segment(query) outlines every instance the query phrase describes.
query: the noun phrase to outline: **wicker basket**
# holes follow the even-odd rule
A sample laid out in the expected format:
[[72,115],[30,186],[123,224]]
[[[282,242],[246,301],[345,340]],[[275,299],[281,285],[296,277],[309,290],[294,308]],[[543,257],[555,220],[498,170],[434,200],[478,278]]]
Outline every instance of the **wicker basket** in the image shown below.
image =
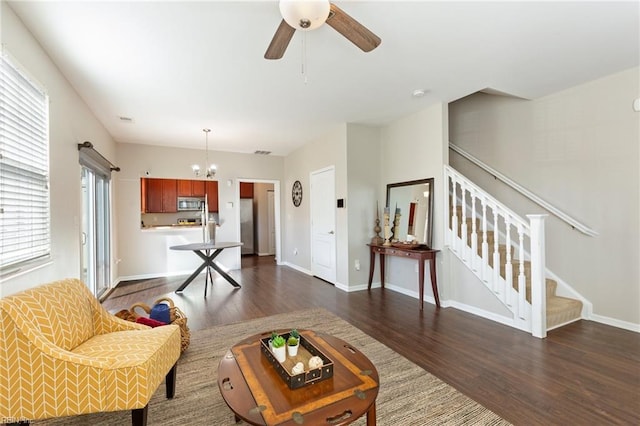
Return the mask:
[[[188,347],[190,343],[190,332],[187,323],[187,317],[179,308],[175,306],[172,299],[165,297],[155,301],[153,305],[164,303],[169,306],[170,323],[180,327],[181,335],[181,352],[184,352]],[[119,311],[115,315],[120,318],[128,321],[135,322],[141,315],[136,312],[136,308],[141,308],[148,317],[151,311],[151,307],[143,303],[139,302],[132,305],[129,310],[124,309]]]

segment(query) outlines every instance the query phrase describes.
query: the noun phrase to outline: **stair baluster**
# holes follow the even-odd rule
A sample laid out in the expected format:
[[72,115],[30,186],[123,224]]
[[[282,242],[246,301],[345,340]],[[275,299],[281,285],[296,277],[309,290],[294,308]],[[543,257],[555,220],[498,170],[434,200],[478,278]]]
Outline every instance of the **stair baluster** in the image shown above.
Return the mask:
[[498,211],[498,206],[492,203],[491,208],[493,212],[493,220],[494,218],[493,231],[494,248],[493,255],[493,265],[492,263],[493,272],[492,289],[494,293],[498,293],[498,281],[500,277],[500,264],[499,241],[499,236]]
[[505,282],[503,292],[503,301],[509,306],[511,306],[509,302],[513,281],[513,277],[511,247],[511,223],[510,216],[506,216],[505,219],[506,235],[505,239],[506,243],[505,246],[506,250],[505,271]]
[[520,261],[519,263],[518,286],[518,315],[522,320],[526,320],[526,306],[527,302],[526,297],[526,283],[525,268],[524,239],[524,232],[522,232],[522,227],[523,226],[519,225],[519,257]]
[[471,267],[474,272],[478,271],[477,261],[478,245],[477,237],[476,220],[477,222],[476,213],[476,204],[477,200],[475,191],[472,189],[470,190],[471,202],[472,227],[471,234],[471,247],[470,251]]
[[482,205],[482,231],[483,235],[481,260],[482,264],[482,280],[486,283],[488,283],[488,260],[489,256],[488,253],[488,249],[487,224],[487,214],[486,210],[487,206],[487,201],[485,197],[482,197],[481,201]]
[[463,182],[461,185],[461,207],[462,205],[461,214],[462,215],[461,222],[460,235],[462,240],[461,244],[461,248],[460,252],[462,256],[462,260],[467,264],[469,259],[468,253],[467,240],[468,236],[467,231],[466,208],[466,188]]
[[459,254],[458,247],[458,237],[457,239],[458,227],[457,190],[457,181],[454,179],[452,179],[452,194],[451,201],[452,209],[451,228],[451,232],[453,239],[451,246],[455,253]]

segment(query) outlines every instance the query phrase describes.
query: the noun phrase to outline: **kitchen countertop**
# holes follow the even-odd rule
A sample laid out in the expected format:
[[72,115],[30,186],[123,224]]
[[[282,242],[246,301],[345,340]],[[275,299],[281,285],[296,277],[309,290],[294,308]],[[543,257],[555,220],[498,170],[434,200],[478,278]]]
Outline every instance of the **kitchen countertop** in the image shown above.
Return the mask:
[[202,225],[185,225],[173,224],[171,225],[146,225],[140,229],[143,231],[164,230],[191,230],[195,229],[200,230],[202,229]]

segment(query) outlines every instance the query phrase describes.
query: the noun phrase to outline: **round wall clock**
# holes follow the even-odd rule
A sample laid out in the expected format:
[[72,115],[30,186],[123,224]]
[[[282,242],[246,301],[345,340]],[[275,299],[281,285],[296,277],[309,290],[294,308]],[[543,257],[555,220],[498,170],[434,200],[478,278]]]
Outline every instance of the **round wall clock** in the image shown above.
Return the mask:
[[301,203],[302,199],[302,186],[300,181],[296,180],[293,185],[292,188],[292,199],[294,206],[298,207]]

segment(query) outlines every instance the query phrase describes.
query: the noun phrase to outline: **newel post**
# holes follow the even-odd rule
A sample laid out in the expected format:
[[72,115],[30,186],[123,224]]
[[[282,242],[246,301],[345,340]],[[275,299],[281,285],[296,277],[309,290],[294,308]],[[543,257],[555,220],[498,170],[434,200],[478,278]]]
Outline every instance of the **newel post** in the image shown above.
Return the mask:
[[545,262],[545,222],[546,214],[534,214],[526,216],[530,219],[530,239],[531,245],[530,249],[531,273],[531,332],[534,337],[542,338],[546,337],[546,286],[545,271],[546,267]]

